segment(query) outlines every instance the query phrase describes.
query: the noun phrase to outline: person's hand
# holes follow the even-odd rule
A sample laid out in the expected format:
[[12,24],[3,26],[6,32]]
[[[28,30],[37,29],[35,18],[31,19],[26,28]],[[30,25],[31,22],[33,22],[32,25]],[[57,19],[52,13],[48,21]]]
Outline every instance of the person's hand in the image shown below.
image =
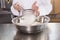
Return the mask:
[[22,10],[21,9],[21,6],[17,3],[16,2],[13,6],[15,10],[16,9],[18,11]]
[[36,7],[36,3],[38,2],[34,2],[32,6],[32,10],[34,11],[36,16],[40,15],[39,14],[38,8],[39,9],[37,5]]

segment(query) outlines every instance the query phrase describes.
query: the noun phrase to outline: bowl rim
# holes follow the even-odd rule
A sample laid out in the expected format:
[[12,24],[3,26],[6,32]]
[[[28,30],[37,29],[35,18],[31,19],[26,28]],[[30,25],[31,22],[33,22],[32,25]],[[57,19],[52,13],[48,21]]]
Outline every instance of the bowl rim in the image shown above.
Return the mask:
[[[39,25],[43,25],[48,23],[50,20],[51,19],[47,16],[43,16],[46,17],[48,19],[46,23],[39,23]],[[13,21],[19,17],[15,17],[12,19],[12,23],[19,26],[21,26],[23,26],[18,24],[16,23]],[[34,25],[28,25],[29,26],[36,26]],[[28,26],[26,25],[22,25],[25,26]]]

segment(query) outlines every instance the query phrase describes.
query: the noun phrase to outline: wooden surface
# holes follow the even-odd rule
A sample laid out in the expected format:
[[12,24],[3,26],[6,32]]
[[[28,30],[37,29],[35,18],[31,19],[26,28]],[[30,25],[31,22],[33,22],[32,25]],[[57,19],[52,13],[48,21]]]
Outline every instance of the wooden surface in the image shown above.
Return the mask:
[[60,0],[51,0],[51,1],[53,8],[51,15],[52,14],[56,14],[60,13]]

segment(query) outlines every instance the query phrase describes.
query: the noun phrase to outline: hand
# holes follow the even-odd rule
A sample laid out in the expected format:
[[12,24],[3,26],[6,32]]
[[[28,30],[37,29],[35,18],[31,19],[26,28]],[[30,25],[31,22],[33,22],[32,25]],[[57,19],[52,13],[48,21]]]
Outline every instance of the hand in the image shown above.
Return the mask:
[[36,3],[35,1],[32,6],[32,10],[34,11],[36,16],[38,16],[39,15],[38,6],[36,6],[37,1]]
[[13,6],[15,10],[16,9],[18,11],[22,10],[21,9],[21,6],[17,3],[16,2]]

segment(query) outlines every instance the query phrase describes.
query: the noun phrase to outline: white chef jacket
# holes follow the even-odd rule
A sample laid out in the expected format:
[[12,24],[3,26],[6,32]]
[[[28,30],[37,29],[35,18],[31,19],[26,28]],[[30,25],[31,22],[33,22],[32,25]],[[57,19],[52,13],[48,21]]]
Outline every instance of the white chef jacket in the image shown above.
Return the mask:
[[48,15],[51,11],[52,9],[51,0],[13,0],[12,7],[11,5],[11,10],[14,15],[19,16],[19,13],[16,9],[15,10],[13,6],[16,2],[17,3],[23,7],[25,9],[32,9],[32,4],[36,1],[37,2],[36,5],[40,8],[38,10],[40,14],[40,16]]

